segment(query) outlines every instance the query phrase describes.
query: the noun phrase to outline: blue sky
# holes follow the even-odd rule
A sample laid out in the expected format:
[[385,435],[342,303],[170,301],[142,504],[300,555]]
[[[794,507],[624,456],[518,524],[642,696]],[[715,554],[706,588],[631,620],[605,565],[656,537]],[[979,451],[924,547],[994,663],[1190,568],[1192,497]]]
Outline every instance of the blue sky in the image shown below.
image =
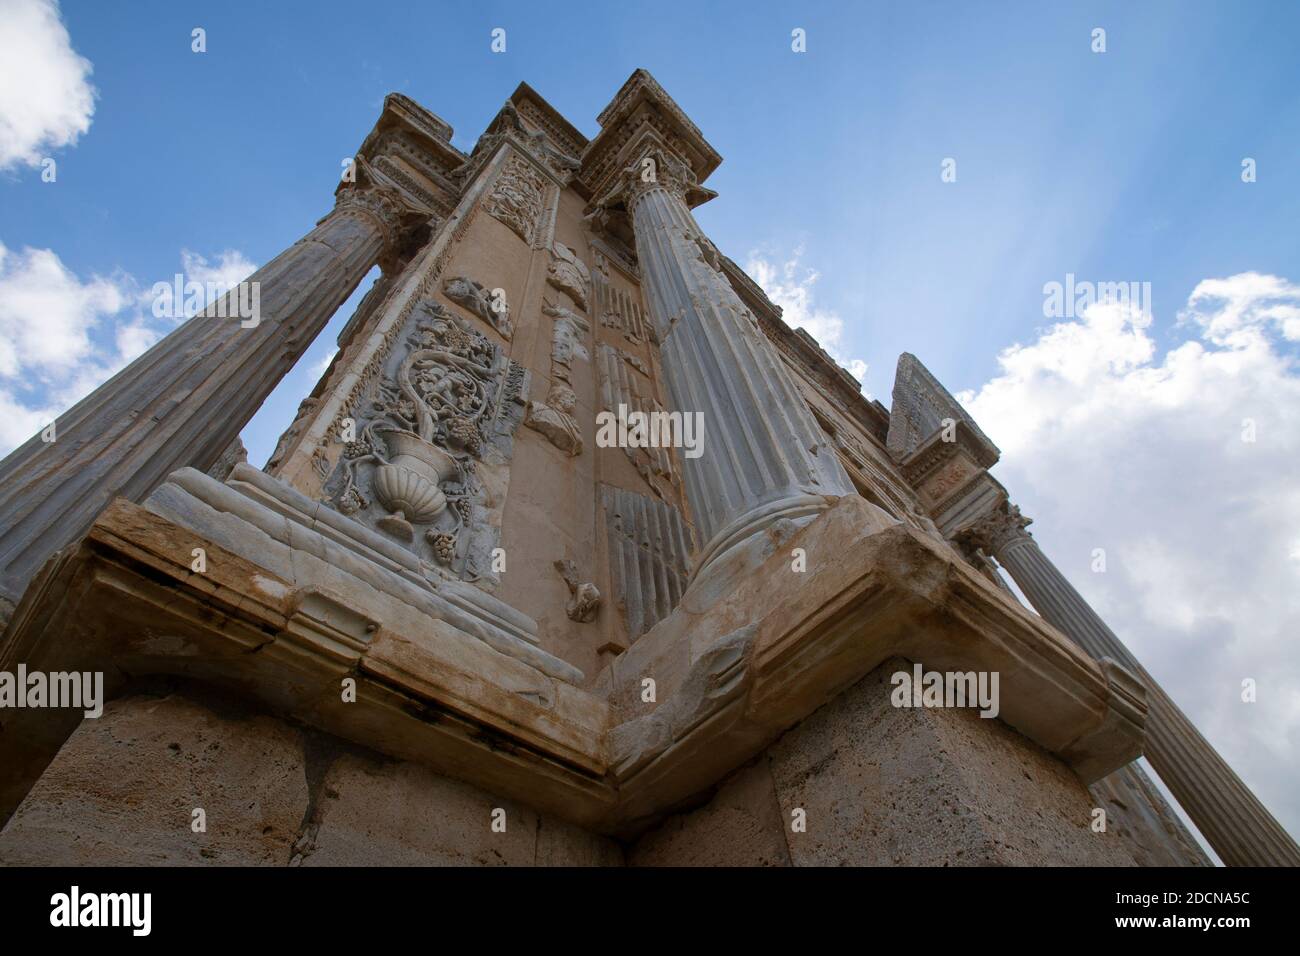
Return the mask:
[[[718,245],[743,264],[751,251],[817,271],[815,302],[844,321],[838,353],[868,362],[867,390],[886,401],[898,352],[913,350],[954,389],[975,387],[993,372],[997,351],[1041,326],[1042,284],[1066,274],[1152,281],[1156,307],[1175,308],[1201,277],[1250,269],[1283,275],[1300,257],[1300,192],[1294,185],[1300,151],[1300,58],[1294,54],[1300,7],[1285,3],[956,4],[713,4],[598,5],[576,17],[536,4],[375,4],[360,14],[354,3],[64,3],[74,49],[92,62],[98,96],[91,130],[61,156],[57,184],[41,184],[37,169],[0,177],[0,243],[53,249],[78,276],[124,272],[148,284],[177,272],[181,247],[208,257],[231,248],[260,265],[297,238],[328,208],[341,160],[359,146],[387,91],[402,90],[453,124],[456,144],[467,149],[519,80],[526,80],[589,136],[596,116],[634,67],[650,68],[725,158],[710,184],[722,195],[697,214]],[[277,428],[263,415],[248,442],[264,456]],[[1259,181],[1240,183],[1241,157],[1257,158]],[[507,29],[507,53],[490,53],[489,31]],[[790,51],[790,29],[807,29],[808,53]],[[208,52],[190,52],[190,29],[206,28]],[[281,393],[268,411],[291,417],[294,396]],[[938,164],[956,158],[958,182],[941,183]],[[1107,52],[1090,52],[1090,30],[1107,29]],[[304,366],[318,366],[324,336]]]
[[[451,123],[466,151],[519,81],[526,80],[584,133],[633,69],[649,68],[725,158],[708,184],[721,194],[696,216],[721,249],[761,278],[792,320],[805,322],[846,365],[866,362],[865,390],[887,404],[898,353],[913,351],[955,392],[964,391],[983,426],[1007,452],[998,473],[1037,521],[1036,535],[1289,824],[1300,830],[1294,771],[1300,751],[1300,670],[1293,647],[1300,605],[1300,499],[1277,476],[1296,473],[1300,267],[1300,5],[1288,2],[633,4],[246,2],[68,2],[61,5],[72,48],[93,65],[94,113],[79,134],[31,147],[58,160],[56,183],[44,183],[30,156],[0,163],[0,313],[17,275],[55,275],[86,338],[75,361],[31,360],[18,317],[0,315],[0,404],[11,424],[62,406],[160,327],[135,313],[131,293],[172,278],[183,260],[262,264],[306,232],[329,208],[340,167],[374,123],[386,92],[403,91]],[[1043,312],[1043,285],[1069,274],[1095,281],[1150,281],[1153,317],[1094,315],[1054,330]],[[244,432],[251,459],[260,466],[307,392],[358,292]],[[1275,674],[1270,698],[1243,712],[1232,688],[1242,674]],[[0,112],[46,95],[10,72]],[[1111,576],[1088,575],[1087,555],[1099,544],[1115,552]],[[1243,451],[1236,427],[1246,416],[1260,419],[1262,440]],[[492,28],[507,29],[506,53],[489,51]],[[207,53],[191,53],[191,29],[207,30]],[[807,30],[807,53],[791,52],[793,28]],[[1257,182],[1241,182],[1242,158],[1257,161]],[[940,162],[956,159],[957,182],[941,182]],[[1106,29],[1106,53],[1091,51],[1092,28]]]

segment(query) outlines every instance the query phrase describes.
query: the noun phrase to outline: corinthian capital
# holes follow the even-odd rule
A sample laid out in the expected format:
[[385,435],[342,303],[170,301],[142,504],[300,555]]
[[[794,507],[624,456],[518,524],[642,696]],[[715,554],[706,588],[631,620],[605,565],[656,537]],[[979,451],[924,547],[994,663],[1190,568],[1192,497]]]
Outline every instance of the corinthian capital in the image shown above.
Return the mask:
[[689,165],[671,152],[657,145],[651,145],[633,162],[626,166],[613,177],[609,189],[591,205],[597,210],[608,210],[621,205],[630,215],[639,200],[653,190],[663,189],[691,208],[715,196],[715,192],[699,185],[697,177]]
[[1003,548],[1019,539],[1027,539],[1031,536],[1025,529],[1033,520],[1022,515],[1018,507],[1004,501],[991,511],[987,512],[962,532],[962,536],[988,554],[994,555]]
[[437,218],[428,207],[415,201],[363,159],[357,161],[357,181],[342,183],[336,193],[335,207],[330,215],[361,218],[378,227],[382,235],[383,247],[379,262],[385,274],[392,271],[420,245],[437,223]]
[[399,192],[393,188],[374,184],[364,185],[350,184],[337,194],[334,213],[340,215],[357,215],[368,219],[377,225],[383,233],[386,246],[396,246],[400,241],[406,219],[412,211],[403,201]]

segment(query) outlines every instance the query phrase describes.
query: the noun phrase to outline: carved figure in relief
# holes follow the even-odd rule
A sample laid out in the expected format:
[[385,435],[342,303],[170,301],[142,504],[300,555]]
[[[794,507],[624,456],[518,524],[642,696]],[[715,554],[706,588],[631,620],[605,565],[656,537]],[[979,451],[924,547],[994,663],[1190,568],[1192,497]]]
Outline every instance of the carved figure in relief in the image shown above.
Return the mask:
[[543,434],[553,445],[572,457],[580,454],[583,448],[581,430],[574,416],[577,398],[572,388],[572,363],[575,356],[587,361],[590,356],[582,340],[590,331],[590,324],[585,318],[564,307],[544,302],[542,312],[553,319],[551,362],[552,381],[545,402],[529,402],[525,421],[527,426]]
[[509,309],[502,296],[496,295],[481,284],[465,276],[461,275],[448,278],[443,287],[444,294],[452,301],[466,309],[493,327],[506,339],[511,338],[511,327]]
[[583,447],[581,431],[573,415],[576,405],[576,396],[572,389],[557,381],[550,388],[545,402],[529,402],[524,425],[541,433],[556,447],[571,457],[581,454]]
[[566,615],[575,622],[586,623],[593,621],[599,612],[602,598],[599,590],[594,583],[581,581],[575,563],[569,560],[556,560],[553,565],[561,575],[570,591],[570,599],[566,606]]
[[502,172],[484,206],[488,213],[507,225],[524,241],[531,244],[542,212],[545,181],[541,174],[524,159],[514,154]]
[[585,264],[571,249],[558,241],[553,244],[551,261],[547,281],[553,286],[568,295],[578,307],[585,311],[588,307],[588,289],[591,279],[590,272]]
[[575,355],[585,361],[589,359],[589,354],[582,340],[591,328],[586,319],[569,309],[544,302],[542,313],[554,319],[551,360],[553,377],[567,382],[570,381],[571,365]]

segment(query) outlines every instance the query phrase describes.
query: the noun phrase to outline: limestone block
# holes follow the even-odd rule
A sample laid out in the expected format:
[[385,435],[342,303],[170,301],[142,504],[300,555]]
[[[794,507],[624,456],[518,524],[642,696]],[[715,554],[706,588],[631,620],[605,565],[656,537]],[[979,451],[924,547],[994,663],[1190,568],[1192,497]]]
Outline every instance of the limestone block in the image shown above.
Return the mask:
[[738,771],[720,787],[718,792],[707,805],[693,812],[671,817],[636,843],[628,852],[628,865],[636,866],[790,866],[791,862],[767,757],[762,755],[756,762]]
[[797,865],[1134,865],[1116,834],[1091,831],[1093,800],[1069,767],[997,719],[982,719],[968,709],[900,709],[890,705],[890,675],[912,664],[894,657],[778,741],[768,752],[784,822],[796,807],[806,811],[807,832],[786,832],[792,861]]
[[[302,866],[352,865],[467,866],[533,865],[536,855],[538,816],[534,811],[410,763],[383,763],[346,753],[334,761],[326,772],[317,804],[320,823],[313,842],[300,846]],[[491,831],[493,809],[505,810],[505,832]]]
[[[221,714],[187,697],[174,695],[161,698],[137,696],[109,702],[101,718],[83,720],[0,834],[0,865],[97,865],[285,865],[309,801],[299,732],[272,717]],[[191,826],[195,807],[205,810],[206,832],[194,833]]]
[[612,840],[550,817],[539,818],[536,853],[536,866],[588,866],[611,867],[624,866],[624,853],[622,847]]

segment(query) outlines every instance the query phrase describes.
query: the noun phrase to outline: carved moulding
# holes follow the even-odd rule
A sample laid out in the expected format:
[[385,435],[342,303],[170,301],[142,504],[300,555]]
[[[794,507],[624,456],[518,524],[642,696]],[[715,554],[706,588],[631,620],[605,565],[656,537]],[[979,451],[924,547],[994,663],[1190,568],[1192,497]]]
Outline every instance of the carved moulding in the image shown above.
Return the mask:
[[355,433],[325,487],[328,502],[341,512],[388,535],[448,575],[494,587],[497,580],[491,569],[491,553],[498,541],[501,501],[511,450],[511,437],[522,415],[523,368],[509,362],[500,348],[437,302],[424,298],[410,311],[401,348],[393,348],[354,411]]

